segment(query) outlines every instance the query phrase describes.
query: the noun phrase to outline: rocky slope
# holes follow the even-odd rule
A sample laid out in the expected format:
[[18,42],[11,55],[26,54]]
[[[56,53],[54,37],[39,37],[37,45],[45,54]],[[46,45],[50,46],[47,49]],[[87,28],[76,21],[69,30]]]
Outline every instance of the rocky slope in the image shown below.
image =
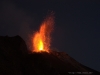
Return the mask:
[[95,75],[96,74],[100,74],[100,73],[79,63],[75,60],[72,58],[67,54],[63,52],[59,52],[51,50],[50,53],[42,52],[38,53],[34,53],[36,52],[30,54],[28,51],[27,47],[24,40],[19,36],[12,37],[4,36],[0,36],[0,75],[60,75],[77,74],[87,74],[91,75],[91,74]]

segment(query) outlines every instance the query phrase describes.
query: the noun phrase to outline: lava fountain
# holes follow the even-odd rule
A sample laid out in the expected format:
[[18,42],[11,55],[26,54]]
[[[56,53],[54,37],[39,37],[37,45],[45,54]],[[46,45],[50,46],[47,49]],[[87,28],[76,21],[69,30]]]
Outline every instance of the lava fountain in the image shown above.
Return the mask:
[[53,31],[54,21],[54,16],[52,14],[48,16],[47,17],[42,23],[39,30],[35,32],[35,33],[32,39],[33,41],[33,52],[40,52],[44,51],[49,53],[51,40],[51,32]]

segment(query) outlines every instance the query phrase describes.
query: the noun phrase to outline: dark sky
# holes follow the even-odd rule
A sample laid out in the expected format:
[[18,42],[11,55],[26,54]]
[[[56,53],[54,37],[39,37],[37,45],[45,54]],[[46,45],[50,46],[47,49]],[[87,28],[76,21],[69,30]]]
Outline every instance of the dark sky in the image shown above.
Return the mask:
[[52,46],[53,48],[57,48],[60,51],[64,51],[79,62],[85,65],[98,71],[100,71],[100,1],[90,0],[51,0],[47,1],[49,0],[14,0],[10,1],[4,0],[2,1],[0,1],[0,36],[4,36],[6,35],[11,36],[20,35],[26,42],[28,41],[31,34],[36,30],[37,30],[41,23],[50,12],[53,11],[55,14],[55,26],[54,31],[52,35]]

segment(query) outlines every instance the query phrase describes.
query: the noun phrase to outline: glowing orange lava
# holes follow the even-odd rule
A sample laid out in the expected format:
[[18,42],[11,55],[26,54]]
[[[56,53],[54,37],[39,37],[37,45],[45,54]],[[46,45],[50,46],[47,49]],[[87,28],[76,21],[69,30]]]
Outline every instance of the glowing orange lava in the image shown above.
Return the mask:
[[33,52],[43,52],[41,51],[49,52],[50,48],[51,39],[50,35],[53,29],[54,22],[54,18],[53,15],[51,15],[47,17],[41,25],[39,31],[36,32],[33,37],[33,45],[34,49]]

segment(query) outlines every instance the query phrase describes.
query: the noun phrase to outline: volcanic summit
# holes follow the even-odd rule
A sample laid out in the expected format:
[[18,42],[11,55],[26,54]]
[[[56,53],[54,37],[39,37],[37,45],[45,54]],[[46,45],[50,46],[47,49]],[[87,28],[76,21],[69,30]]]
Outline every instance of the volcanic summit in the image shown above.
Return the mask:
[[42,23],[38,31],[35,32],[32,37],[32,47],[34,47],[30,50],[28,50],[27,46],[24,40],[19,36],[10,37],[6,36],[0,36],[0,75],[60,75],[77,74],[98,74],[100,73],[96,71],[81,64],[75,60],[67,54],[64,52],[59,52],[55,50],[50,48],[51,38],[51,33],[53,29],[54,22],[54,18],[52,14],[46,18]]
[[77,74],[87,74],[91,75],[90,74],[94,75],[96,74],[100,74],[100,73],[96,71],[81,64],[75,60],[67,54],[64,52],[59,52],[52,50],[51,49],[49,53],[47,52],[42,51],[40,52],[36,52],[30,53],[27,48],[25,41],[19,36],[10,37],[6,36],[0,36],[0,75],[60,75]]

